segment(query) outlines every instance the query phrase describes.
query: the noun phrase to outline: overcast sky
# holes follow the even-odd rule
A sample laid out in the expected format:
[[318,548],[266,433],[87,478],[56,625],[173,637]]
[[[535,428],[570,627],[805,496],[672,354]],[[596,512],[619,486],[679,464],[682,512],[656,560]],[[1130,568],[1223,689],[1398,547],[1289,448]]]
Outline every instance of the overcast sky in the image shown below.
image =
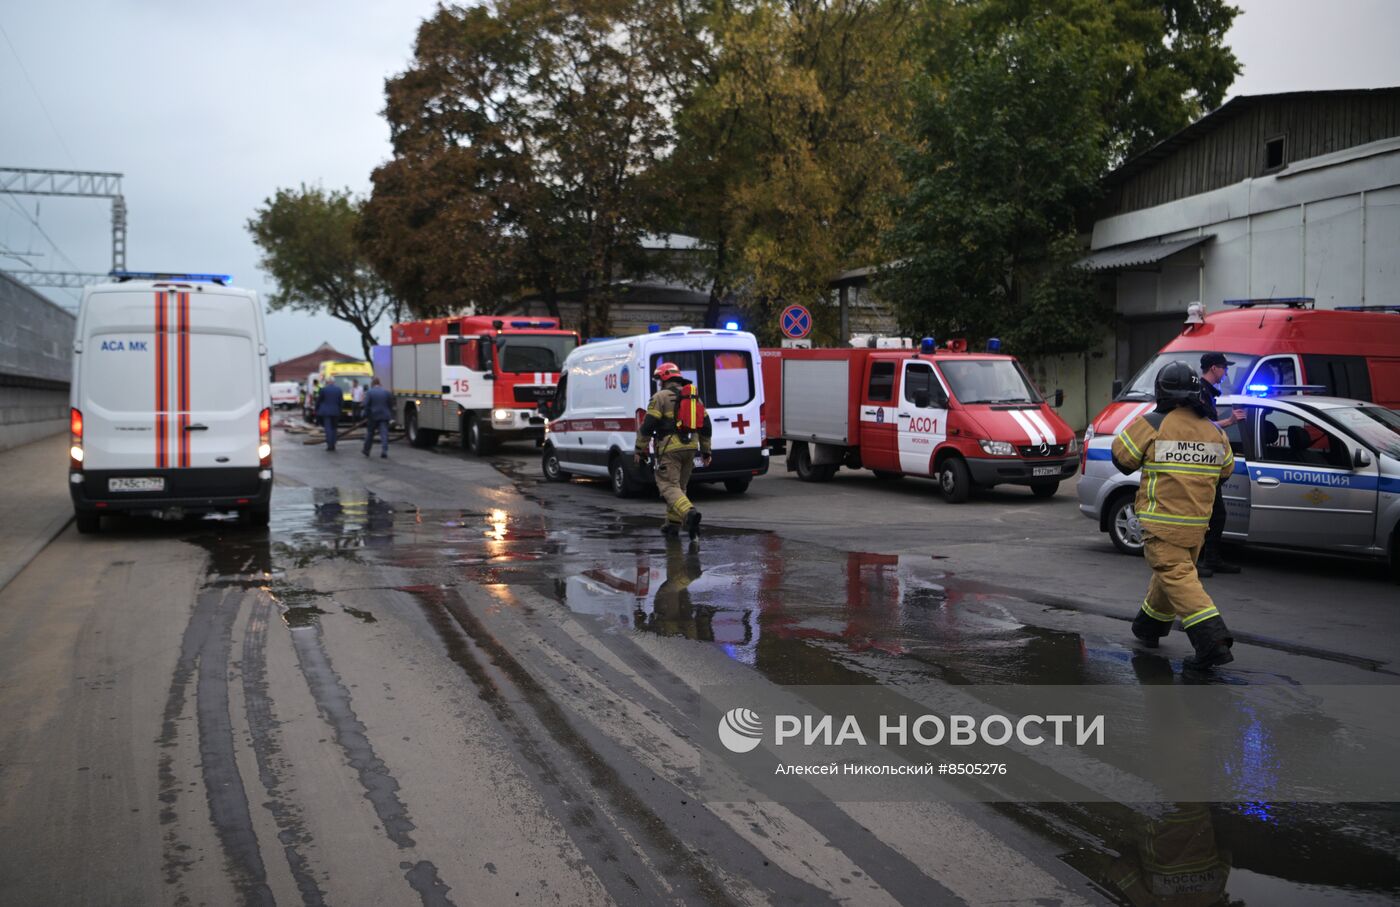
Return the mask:
[[[269,290],[244,225],[257,205],[278,188],[306,183],[367,192],[370,170],[388,156],[387,128],[381,116],[384,78],[405,69],[418,23],[438,5],[432,0],[342,0],[334,2],[248,0],[234,5],[155,0],[55,2],[7,3],[0,20],[0,167],[120,171],[128,210],[127,265],[132,270],[176,270],[230,273],[239,286]],[[1235,0],[1243,10],[1228,39],[1245,68],[1230,95],[1400,85],[1400,61],[1393,44],[1400,31],[1400,2],[1393,0]],[[106,271],[111,265],[110,206],[105,201],[0,195],[0,253],[31,253],[26,266],[44,270]],[[355,331],[330,317],[279,313],[268,316],[273,361],[306,353],[324,340],[350,354],[360,349]],[[57,301],[73,306],[78,291],[46,290]],[[14,258],[0,255],[0,268],[27,267]]]

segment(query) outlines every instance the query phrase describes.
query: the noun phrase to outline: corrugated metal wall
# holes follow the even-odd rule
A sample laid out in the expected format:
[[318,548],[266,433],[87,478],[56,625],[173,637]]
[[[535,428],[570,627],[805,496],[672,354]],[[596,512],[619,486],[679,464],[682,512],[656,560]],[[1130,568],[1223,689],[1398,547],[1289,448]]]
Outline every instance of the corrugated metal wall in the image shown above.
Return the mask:
[[66,430],[69,388],[76,317],[0,271],[0,451]]

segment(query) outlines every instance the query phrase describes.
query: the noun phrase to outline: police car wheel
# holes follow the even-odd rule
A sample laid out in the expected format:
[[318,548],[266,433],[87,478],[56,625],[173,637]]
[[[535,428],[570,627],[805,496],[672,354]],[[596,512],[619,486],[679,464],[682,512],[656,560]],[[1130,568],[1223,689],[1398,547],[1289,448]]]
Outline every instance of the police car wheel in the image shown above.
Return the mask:
[[938,478],[940,490],[947,501],[951,503],[962,503],[967,501],[972,492],[972,481],[970,472],[965,462],[959,456],[950,456],[939,468]]
[[1109,502],[1106,522],[1110,539],[1117,550],[1127,555],[1141,555],[1144,547],[1140,525],[1137,520],[1134,509],[1136,490],[1131,490],[1117,495]]
[[556,450],[552,444],[545,446],[542,455],[542,471],[546,480],[552,482],[562,482],[568,480],[568,473],[563,470],[558,457]]

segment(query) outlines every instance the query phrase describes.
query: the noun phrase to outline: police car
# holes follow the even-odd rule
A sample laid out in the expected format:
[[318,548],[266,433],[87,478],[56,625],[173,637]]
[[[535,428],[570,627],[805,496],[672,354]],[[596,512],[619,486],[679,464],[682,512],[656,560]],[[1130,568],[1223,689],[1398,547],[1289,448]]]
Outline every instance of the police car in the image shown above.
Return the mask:
[[[1242,406],[1247,420],[1225,428],[1236,459],[1234,472],[1222,488],[1227,511],[1225,540],[1375,558],[1388,558],[1394,571],[1400,571],[1400,413],[1365,401],[1297,393],[1303,388],[1250,386],[1250,394],[1221,396],[1216,401],[1221,414]],[[1134,555],[1142,551],[1142,532],[1132,508],[1141,474],[1122,475],[1111,460],[1112,432],[1087,438],[1078,491],[1080,511],[1097,522],[1120,551]]]

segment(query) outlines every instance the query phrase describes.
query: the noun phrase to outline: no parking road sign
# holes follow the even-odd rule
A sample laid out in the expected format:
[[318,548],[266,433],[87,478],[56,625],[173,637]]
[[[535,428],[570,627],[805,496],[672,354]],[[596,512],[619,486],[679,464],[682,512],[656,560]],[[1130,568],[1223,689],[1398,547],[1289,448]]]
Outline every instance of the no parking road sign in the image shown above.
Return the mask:
[[801,305],[793,304],[784,309],[780,317],[780,326],[783,334],[789,338],[798,339],[807,337],[811,333],[812,321],[811,314],[808,309]]

